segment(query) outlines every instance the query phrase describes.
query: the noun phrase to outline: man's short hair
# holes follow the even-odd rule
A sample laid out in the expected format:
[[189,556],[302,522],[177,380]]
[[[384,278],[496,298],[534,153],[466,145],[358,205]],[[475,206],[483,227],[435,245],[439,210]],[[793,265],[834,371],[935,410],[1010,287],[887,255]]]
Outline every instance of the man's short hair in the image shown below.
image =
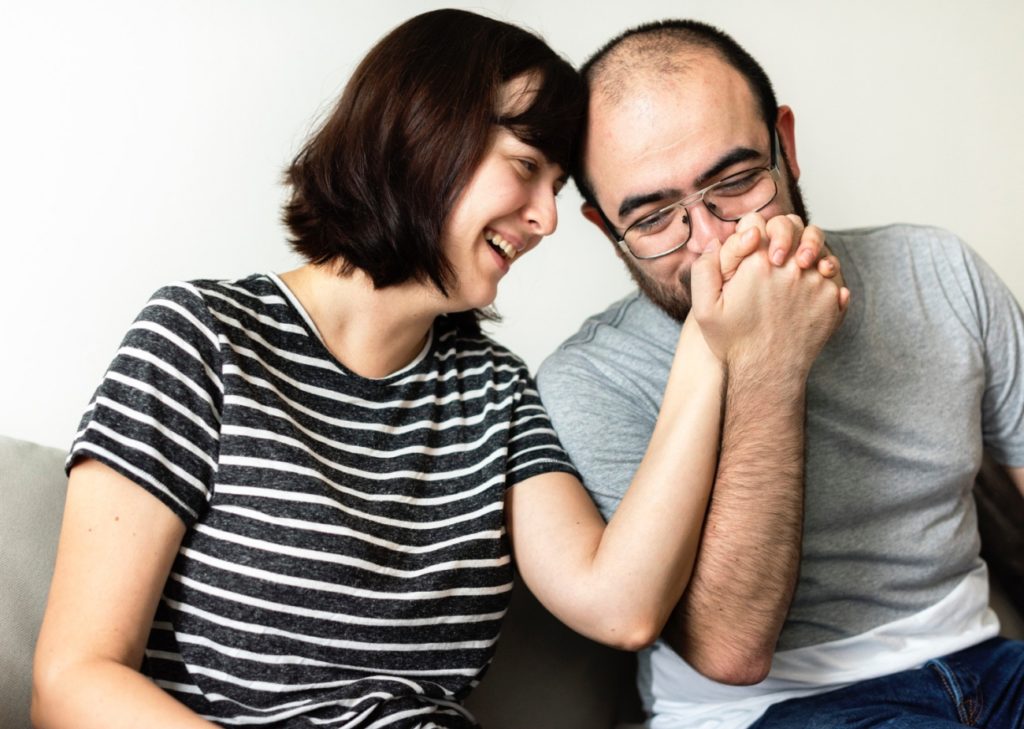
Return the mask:
[[[613,99],[625,92],[632,71],[643,69],[669,74],[686,72],[681,57],[687,52],[711,52],[737,71],[749,84],[763,120],[772,129],[779,109],[771,81],[758,62],[730,36],[714,26],[694,20],[670,19],[646,23],[627,30],[609,41],[588,59],[580,70],[590,94],[601,93]],[[586,143],[584,138],[578,146],[571,170],[573,178],[583,198],[598,208],[592,185],[586,175],[583,160]]]

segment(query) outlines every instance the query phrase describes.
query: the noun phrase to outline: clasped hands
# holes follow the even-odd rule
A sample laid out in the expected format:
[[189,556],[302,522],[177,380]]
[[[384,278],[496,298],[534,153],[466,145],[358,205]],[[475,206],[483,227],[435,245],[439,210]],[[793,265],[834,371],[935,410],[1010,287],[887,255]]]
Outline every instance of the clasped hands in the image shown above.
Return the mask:
[[754,361],[804,376],[832,333],[837,329],[848,306],[851,291],[845,287],[838,260],[826,249],[823,230],[813,225],[805,225],[797,215],[780,215],[767,220],[758,213],[750,213],[740,220],[734,233],[723,243],[712,241],[691,269],[692,312],[711,351],[727,367],[741,361]]

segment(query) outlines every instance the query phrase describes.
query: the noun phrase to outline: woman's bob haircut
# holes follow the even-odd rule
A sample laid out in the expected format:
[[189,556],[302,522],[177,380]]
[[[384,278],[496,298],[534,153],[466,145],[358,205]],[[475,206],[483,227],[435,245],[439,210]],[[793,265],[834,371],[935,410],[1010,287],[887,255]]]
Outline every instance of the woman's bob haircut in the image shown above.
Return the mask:
[[[447,9],[423,13],[398,26],[374,46],[355,71],[332,113],[302,148],[284,175],[293,192],[283,214],[294,249],[312,264],[337,263],[343,276],[360,268],[378,289],[412,280],[430,281],[446,296],[455,276],[442,248],[442,228],[455,203],[487,151],[496,125],[501,125],[568,171],[585,108],[585,91],[578,73],[535,35],[512,25],[465,11]],[[503,84],[526,73],[537,75],[537,92],[529,107],[503,117],[499,106]]]

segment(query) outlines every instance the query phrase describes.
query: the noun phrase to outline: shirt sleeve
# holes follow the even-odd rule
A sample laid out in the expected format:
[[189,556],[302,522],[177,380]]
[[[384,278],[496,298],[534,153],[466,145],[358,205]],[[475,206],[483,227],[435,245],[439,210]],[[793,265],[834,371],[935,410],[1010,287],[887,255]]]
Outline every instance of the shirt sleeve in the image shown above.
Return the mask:
[[543,364],[538,374],[540,392],[555,428],[581,474],[582,480],[603,517],[609,520],[624,496],[645,454],[656,420],[658,408],[640,388],[633,389],[628,381],[617,372],[608,372],[574,352],[563,349],[550,356]]
[[978,321],[981,340],[984,349],[985,385],[982,402],[982,436],[986,447],[997,461],[1006,466],[1024,466],[1024,314],[1006,285],[974,251],[964,246],[967,273],[971,288],[970,295]]
[[68,472],[82,457],[94,458],[138,484],[166,504],[189,527],[208,504],[216,470],[223,396],[220,349],[213,318],[200,293],[188,283],[166,286],[155,293],[130,328],[84,414],[66,462]]
[[507,486],[511,486],[533,476],[548,472],[567,472],[579,478],[579,474],[562,445],[551,423],[545,408],[542,403],[534,381],[523,364],[518,379],[508,446]]

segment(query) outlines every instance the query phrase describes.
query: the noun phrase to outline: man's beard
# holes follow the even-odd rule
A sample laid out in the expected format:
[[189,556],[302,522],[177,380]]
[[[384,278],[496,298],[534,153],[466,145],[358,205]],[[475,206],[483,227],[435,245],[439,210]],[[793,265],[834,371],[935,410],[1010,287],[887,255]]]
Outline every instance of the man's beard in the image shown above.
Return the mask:
[[665,285],[653,279],[641,270],[637,261],[630,256],[624,256],[623,260],[631,276],[643,294],[657,306],[680,324],[684,322],[691,306],[691,286],[690,281],[691,269],[687,268],[679,276],[679,288],[673,288]]
[[[691,284],[691,267],[686,268],[679,276],[678,287],[669,287],[650,278],[641,268],[642,264],[626,254],[623,259],[632,278],[643,293],[658,307],[680,324],[684,322],[690,310],[692,301]],[[805,224],[809,224],[808,213],[797,181],[790,172],[788,163],[783,156],[782,163],[785,170],[787,190],[792,204],[793,212],[803,220]]]

